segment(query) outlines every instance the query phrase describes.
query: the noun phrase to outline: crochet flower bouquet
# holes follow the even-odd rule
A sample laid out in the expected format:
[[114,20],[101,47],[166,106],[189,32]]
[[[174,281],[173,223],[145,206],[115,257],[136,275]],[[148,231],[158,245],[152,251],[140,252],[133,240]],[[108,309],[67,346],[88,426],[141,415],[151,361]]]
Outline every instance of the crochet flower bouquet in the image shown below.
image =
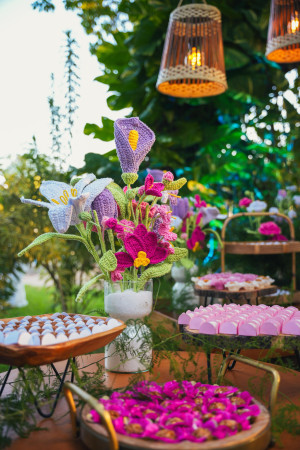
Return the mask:
[[[40,193],[47,198],[48,202],[21,198],[22,202],[48,208],[51,222],[56,231],[40,235],[27,247],[19,253],[19,257],[32,248],[54,238],[76,240],[81,242],[93,257],[101,272],[85,284],[78,293],[77,300],[81,299],[87,290],[101,278],[109,282],[120,281],[135,281],[137,291],[142,290],[146,282],[153,278],[163,276],[171,270],[172,263],[179,260],[187,255],[187,250],[173,245],[177,238],[171,227],[171,213],[170,202],[176,204],[178,191],[186,182],[185,178],[175,180],[171,172],[166,172],[161,182],[155,182],[152,175],[148,174],[143,185],[139,187],[131,187],[137,181],[139,167],[155,141],[155,136],[152,130],[137,118],[126,118],[115,121],[115,139],[118,157],[122,168],[122,179],[126,185],[123,189],[110,178],[97,179],[92,173],[80,178],[73,178],[70,184],[54,181],[42,181]],[[70,226],[76,226],[78,234],[66,234]]]
[[222,246],[221,240],[218,232],[209,225],[218,217],[219,213],[218,207],[208,206],[206,202],[202,200],[197,193],[194,198],[190,199],[186,197],[178,199],[177,204],[172,207],[172,211],[173,223],[178,237],[176,243],[183,247],[187,247],[188,251],[188,257],[182,259],[180,262],[186,269],[190,269],[195,263],[197,259],[204,257],[204,247],[207,246],[207,237],[212,234],[216,237],[216,241],[217,245]]

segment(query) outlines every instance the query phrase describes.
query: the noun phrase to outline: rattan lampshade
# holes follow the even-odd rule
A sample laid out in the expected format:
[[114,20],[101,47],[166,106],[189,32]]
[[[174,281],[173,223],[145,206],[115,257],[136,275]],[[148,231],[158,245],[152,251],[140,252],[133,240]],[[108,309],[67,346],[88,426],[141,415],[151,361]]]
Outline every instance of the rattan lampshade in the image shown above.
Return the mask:
[[300,0],[272,0],[268,33],[268,38],[266,51],[266,55],[269,60],[280,63],[291,63],[300,61]]
[[224,59],[221,23],[221,13],[217,8],[206,4],[188,4],[177,8],[171,13],[162,58],[160,70],[156,86],[159,92],[176,97],[194,98],[217,95],[223,93],[227,88]]

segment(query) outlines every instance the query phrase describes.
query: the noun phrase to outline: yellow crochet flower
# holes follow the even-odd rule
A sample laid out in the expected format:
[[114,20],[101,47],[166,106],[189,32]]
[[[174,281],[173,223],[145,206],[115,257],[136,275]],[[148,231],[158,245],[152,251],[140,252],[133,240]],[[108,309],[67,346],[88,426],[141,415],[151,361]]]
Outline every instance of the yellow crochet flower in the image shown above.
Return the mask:
[[150,260],[147,256],[146,252],[142,251],[140,251],[138,252],[138,256],[134,261],[134,266],[137,268],[141,267],[139,266],[143,266],[145,267],[149,265],[150,264]]

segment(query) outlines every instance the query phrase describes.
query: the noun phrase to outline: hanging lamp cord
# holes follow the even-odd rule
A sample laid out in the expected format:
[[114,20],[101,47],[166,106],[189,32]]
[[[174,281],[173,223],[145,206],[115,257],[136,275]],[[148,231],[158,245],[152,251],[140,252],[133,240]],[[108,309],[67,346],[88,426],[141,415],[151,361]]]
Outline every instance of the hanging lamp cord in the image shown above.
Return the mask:
[[[184,0],[180,0],[177,7],[178,8],[182,5],[183,1]],[[202,0],[204,4],[207,4],[206,0]],[[194,0],[191,1],[194,3]]]

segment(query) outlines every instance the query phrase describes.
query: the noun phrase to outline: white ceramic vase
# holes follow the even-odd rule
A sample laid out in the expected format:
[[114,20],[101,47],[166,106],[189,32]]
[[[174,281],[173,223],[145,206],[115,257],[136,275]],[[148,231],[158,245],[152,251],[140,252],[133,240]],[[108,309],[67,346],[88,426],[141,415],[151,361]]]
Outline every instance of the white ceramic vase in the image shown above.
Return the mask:
[[136,322],[129,322],[124,332],[108,345],[105,347],[105,368],[110,371],[114,372],[131,373],[143,372],[149,370],[152,362],[152,338],[150,329],[140,320],[151,313],[153,305],[153,284],[151,279],[144,287],[143,290],[137,291],[136,282],[130,281],[126,282],[122,281],[111,283],[105,282],[104,291],[104,304],[105,310],[111,317],[122,320],[125,322],[133,320]]
[[172,288],[172,304],[175,309],[180,309],[183,305],[185,309],[188,308],[194,308],[199,305],[199,297],[194,292],[194,287],[191,281],[191,277],[197,273],[198,268],[195,264],[189,271],[182,266],[176,265],[174,263],[171,272],[172,278],[176,281]]

